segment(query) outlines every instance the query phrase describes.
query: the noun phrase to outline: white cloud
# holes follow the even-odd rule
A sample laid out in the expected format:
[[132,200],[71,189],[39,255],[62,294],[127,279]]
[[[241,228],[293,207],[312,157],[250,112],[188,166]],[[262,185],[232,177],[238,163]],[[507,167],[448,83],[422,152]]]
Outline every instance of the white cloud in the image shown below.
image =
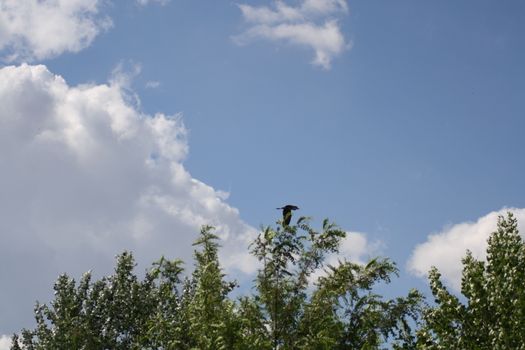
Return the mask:
[[6,335],[2,335],[1,337],[0,335],[0,350],[9,350],[11,346],[11,337]]
[[122,88],[127,89],[131,89],[131,84],[134,78],[135,78],[141,73],[142,69],[141,64],[131,61],[126,62],[120,61],[115,67],[112,71],[111,76],[109,81],[113,85],[117,85]]
[[313,15],[328,15],[341,12],[348,12],[348,6],[345,0],[304,0],[301,6],[301,8],[305,13]]
[[30,0],[0,0],[0,49],[9,52],[4,58],[8,61],[17,61],[50,58],[66,52],[77,52],[90,45],[93,40],[98,34],[111,26],[111,20],[99,13],[103,0],[60,0],[52,1]]
[[169,3],[171,1],[169,0],[136,0],[138,4],[142,6],[146,6],[150,4],[151,3],[156,3],[161,5],[165,5]]
[[266,6],[257,7],[240,3],[239,7],[245,20],[249,25],[248,29],[233,39],[239,44],[243,45],[260,38],[272,41],[280,41],[313,49],[315,53],[312,63],[326,69],[330,68],[332,59],[350,47],[341,31],[339,23],[335,18],[347,13],[348,9],[346,0],[304,0],[297,6],[293,7],[282,1],[275,1],[273,8]]
[[224,201],[227,195],[192,177],[182,164],[188,153],[187,132],[180,115],[145,115],[129,100],[121,83],[127,80],[114,78],[110,84],[69,86],[61,77],[53,74],[44,66],[24,65],[0,69],[0,175],[0,267],[0,279],[2,283],[0,334],[16,331],[25,326],[32,326],[32,310],[35,299],[45,300],[51,296],[53,282],[59,273],[67,272],[76,277],[90,269],[99,274],[111,272],[114,255],[128,249],[135,253],[142,269],[161,256],[184,259],[191,266],[192,244],[202,224],[215,225],[222,240],[222,261],[226,268],[252,272],[255,267],[255,260],[247,255],[247,243],[255,236],[255,230],[240,219],[239,212]]
[[468,248],[473,254],[473,256],[479,259],[485,259],[486,255],[487,241],[491,233],[495,231],[497,224],[498,216],[505,215],[509,211],[513,212],[518,220],[519,227],[525,227],[525,209],[505,208],[498,211],[492,212],[480,218],[474,222],[467,222],[453,225],[445,228],[440,232],[428,236],[427,241],[416,246],[407,265],[410,271],[414,274],[420,277],[426,278],[428,272],[432,266],[436,266],[441,273],[446,283],[456,290],[460,290],[461,286],[462,265],[461,260],[465,255]]
[[380,253],[383,246],[383,243],[379,241],[369,242],[366,236],[366,234],[358,232],[347,232],[341,244],[339,256],[332,255],[328,260],[329,263],[333,263],[340,258],[345,258],[350,261],[361,264],[367,263],[367,260]]
[[148,81],[147,83],[146,81],[145,87],[149,89],[153,89],[157,88],[161,85],[159,81]]
[[[369,242],[365,233],[355,232],[347,232],[345,237],[341,242],[339,254],[332,254],[326,257],[326,264],[334,266],[339,265],[339,262],[345,260],[360,264],[366,264],[368,260],[374,257],[380,253],[383,247],[383,243],[380,241]],[[317,281],[319,277],[327,275],[325,269],[320,269],[310,276],[311,283]]]

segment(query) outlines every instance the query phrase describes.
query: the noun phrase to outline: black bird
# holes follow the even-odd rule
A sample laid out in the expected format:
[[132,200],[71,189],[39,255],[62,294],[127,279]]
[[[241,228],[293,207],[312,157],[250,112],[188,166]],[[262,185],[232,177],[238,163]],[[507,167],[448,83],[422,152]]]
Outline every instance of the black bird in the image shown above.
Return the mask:
[[275,208],[278,209],[282,209],[283,221],[283,226],[288,226],[290,223],[292,215],[292,211],[299,209],[300,208],[294,205],[286,205],[280,208]]

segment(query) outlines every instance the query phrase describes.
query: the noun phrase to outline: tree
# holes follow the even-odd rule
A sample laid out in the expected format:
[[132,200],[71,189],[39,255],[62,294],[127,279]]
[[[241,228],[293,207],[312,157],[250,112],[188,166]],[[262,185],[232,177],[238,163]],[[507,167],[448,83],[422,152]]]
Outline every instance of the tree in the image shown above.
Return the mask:
[[[141,280],[134,272],[135,264],[132,253],[126,252],[118,256],[114,273],[95,282],[87,272],[78,283],[67,275],[60,276],[55,284],[55,298],[49,305],[37,303],[35,310],[36,329],[24,330],[13,338],[12,349],[69,349],[176,349],[187,350],[202,349],[255,350],[286,349],[379,349],[389,341],[395,346],[409,348],[413,346],[413,334],[410,327],[410,320],[416,318],[421,299],[419,293],[412,291],[407,297],[387,300],[372,292],[375,285],[384,282],[388,283],[398,270],[389,259],[374,259],[364,266],[343,260],[336,266],[325,265],[326,254],[337,253],[345,233],[326,219],[320,232],[313,229],[306,218],[301,218],[294,226],[282,221],[276,229],[266,227],[252,245],[252,252],[262,263],[255,280],[254,293],[235,299],[230,299],[229,294],[238,285],[228,281],[219,264],[218,251],[220,246],[211,226],[204,226],[194,244],[195,268],[191,274],[185,276],[182,261],[162,258],[155,262]],[[327,272],[315,282],[313,274],[324,268]]]
[[[412,346],[414,342],[409,320],[416,318],[422,297],[417,291],[411,291],[407,297],[394,300],[386,300],[372,292],[374,285],[383,282],[388,283],[397,270],[394,263],[387,259],[374,259],[364,266],[343,260],[336,266],[325,265],[325,259],[328,254],[338,253],[340,244],[346,233],[325,219],[320,233],[313,229],[306,218],[300,218],[296,226],[290,226],[284,223],[275,230],[268,226],[253,244],[252,252],[263,264],[256,277],[256,294],[250,299],[245,299],[241,307],[245,313],[251,312],[254,317],[251,321],[257,328],[245,328],[244,333],[257,336],[262,349],[380,349],[392,336],[396,347]],[[327,274],[314,283],[312,274],[324,268]]]
[[187,305],[187,310],[189,317],[189,334],[193,341],[195,349],[209,350],[228,349],[233,349],[236,342],[237,337],[233,315],[234,303],[227,299],[228,294],[236,287],[236,282],[224,282],[224,276],[219,265],[217,236],[211,233],[212,227],[204,226],[201,231],[200,236],[194,244],[203,248],[195,252],[196,267],[193,273],[194,288],[191,299]]
[[505,217],[499,217],[497,231],[492,233],[488,241],[487,256],[486,262],[475,259],[469,251],[463,260],[463,271],[461,289],[464,301],[449,292],[441,281],[439,271],[433,267],[429,274],[430,286],[436,305],[426,309],[423,316],[424,323],[418,334],[418,347],[422,349],[478,349],[482,350],[515,349],[525,349],[525,245],[518,232],[517,221],[511,212]]
[[204,227],[195,245],[199,248],[195,252],[196,267],[191,278],[182,279],[182,261],[162,258],[155,262],[141,282],[134,272],[135,263],[131,253],[125,252],[118,256],[114,274],[92,283],[91,273],[86,273],[78,284],[66,274],[60,276],[54,286],[55,298],[49,305],[36,303],[35,312],[36,328],[32,330],[23,330],[20,337],[14,335],[12,349],[85,349],[230,349],[235,339],[232,329],[233,303],[226,298],[236,284],[224,282],[218,261],[216,236],[211,233],[211,227]]
[[117,263],[114,274],[95,282],[91,282],[91,273],[86,273],[77,285],[75,280],[64,274],[60,276],[54,286],[55,294],[54,300],[48,305],[36,303],[35,312],[35,318],[37,325],[36,330],[22,330],[22,340],[13,339],[13,349],[22,344],[24,349],[62,349],[66,350],[77,349],[138,349],[147,337],[147,324],[156,307],[158,298],[154,290],[154,280],[149,274],[143,281],[139,281],[133,270],[135,265],[132,254],[125,252],[117,257]]

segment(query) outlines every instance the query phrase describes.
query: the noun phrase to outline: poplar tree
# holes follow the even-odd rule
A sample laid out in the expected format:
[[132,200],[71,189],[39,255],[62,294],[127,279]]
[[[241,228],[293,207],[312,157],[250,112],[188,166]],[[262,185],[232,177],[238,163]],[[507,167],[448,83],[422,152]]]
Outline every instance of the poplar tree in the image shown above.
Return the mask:
[[491,234],[488,243],[486,262],[476,259],[468,252],[462,261],[463,269],[461,288],[461,298],[449,292],[442,282],[440,272],[433,267],[429,275],[430,285],[435,301],[435,306],[427,308],[424,313],[424,323],[418,334],[418,348],[423,349],[477,349],[482,350],[525,349],[525,245],[518,232],[517,221],[512,213],[508,213],[506,217],[499,217],[497,230]]

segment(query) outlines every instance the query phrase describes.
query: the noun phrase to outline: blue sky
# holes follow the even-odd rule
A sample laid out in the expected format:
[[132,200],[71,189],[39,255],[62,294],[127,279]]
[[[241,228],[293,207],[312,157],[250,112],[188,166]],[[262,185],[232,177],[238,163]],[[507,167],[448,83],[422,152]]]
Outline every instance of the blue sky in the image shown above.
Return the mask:
[[[0,176],[1,207],[21,216],[0,225],[4,246],[16,247],[8,254],[4,251],[4,267],[23,261],[24,269],[5,267],[0,278],[13,279],[31,270],[30,265],[50,262],[35,277],[38,282],[19,282],[33,293],[17,297],[14,308],[9,308],[17,287],[3,294],[0,313],[13,316],[0,322],[0,335],[31,325],[32,301],[48,297],[54,278],[63,271],[78,275],[94,265],[103,273],[112,269],[112,256],[123,249],[136,249],[142,269],[162,254],[187,256],[197,225],[209,221],[223,230],[228,252],[242,255],[242,243],[261,225],[273,224],[280,214],[274,208],[289,203],[299,205],[301,215],[313,216],[317,223],[327,216],[347,231],[358,232],[367,243],[351,251],[357,261],[379,253],[397,261],[402,275],[390,292],[403,294],[411,287],[426,288],[425,280],[418,277],[432,263],[449,272],[452,287],[457,276],[457,264],[446,255],[461,256],[466,248],[482,253],[487,235],[502,208],[512,208],[525,224],[524,156],[525,104],[525,29],[523,1],[403,2],[326,0],[290,1],[156,1],[130,2],[78,0],[72,3],[0,0],[0,48],[4,85],[0,97],[9,107],[0,110],[0,136],[4,135],[0,164],[11,170]],[[47,21],[65,22],[73,18],[70,31],[56,35]],[[75,119],[90,132],[85,139],[71,131]],[[147,232],[180,228],[176,237]],[[235,270],[241,256],[227,267],[235,274],[249,277]],[[57,18],[47,18],[38,6],[46,6]],[[45,148],[31,149],[34,141],[47,142]],[[25,234],[38,239],[28,248]],[[94,208],[101,211],[92,217],[84,213]],[[91,252],[77,260],[76,251]],[[7,13],[26,25],[7,20]],[[153,165],[142,165],[149,153]],[[64,148],[47,144],[64,141]],[[48,211],[39,216],[39,204]],[[25,87],[13,92],[12,85]]]

